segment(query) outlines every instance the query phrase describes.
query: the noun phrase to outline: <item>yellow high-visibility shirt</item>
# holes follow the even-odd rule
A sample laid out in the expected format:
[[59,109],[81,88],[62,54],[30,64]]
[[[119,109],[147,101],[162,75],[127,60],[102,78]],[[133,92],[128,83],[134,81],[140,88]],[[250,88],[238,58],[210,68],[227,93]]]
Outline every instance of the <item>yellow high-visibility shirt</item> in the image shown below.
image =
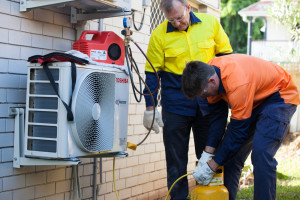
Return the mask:
[[[204,62],[207,62],[219,54],[224,54],[231,53],[232,49],[228,38],[217,18],[208,14],[190,12],[190,25],[186,31],[179,31],[175,28],[167,21],[165,21],[154,30],[151,36],[147,52],[148,57],[155,69],[159,74],[161,82],[161,101],[163,109],[169,112],[186,116],[195,116],[197,111],[198,103],[196,100],[191,100],[186,98],[181,90],[181,76],[187,62],[194,60],[200,60]],[[146,78],[146,82],[152,93],[157,88],[158,82],[151,65],[147,62],[145,68]],[[151,106],[154,105],[150,96],[145,96],[146,106]],[[200,102],[200,107],[203,115],[207,103]],[[157,93],[153,95],[156,106],[157,103]],[[143,93],[149,93],[146,88]]]
[[[189,26],[188,31],[177,31],[167,32],[168,20],[165,21],[154,30],[151,36],[147,52],[148,57],[157,71],[164,71],[176,74],[181,75],[186,63],[193,60],[199,60],[207,63],[210,60],[216,56],[214,55],[225,53],[231,53],[232,49],[228,37],[217,19],[209,14],[199,13],[195,13],[193,14],[202,21]],[[153,72],[153,69],[147,61],[145,68],[145,71]]]

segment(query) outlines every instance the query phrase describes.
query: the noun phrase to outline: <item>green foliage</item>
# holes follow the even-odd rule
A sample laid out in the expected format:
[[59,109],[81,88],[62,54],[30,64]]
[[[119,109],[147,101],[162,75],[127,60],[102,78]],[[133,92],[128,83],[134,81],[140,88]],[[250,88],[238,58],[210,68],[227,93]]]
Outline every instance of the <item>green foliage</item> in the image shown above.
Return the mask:
[[246,189],[239,190],[236,198],[238,200],[253,199],[254,190],[254,186],[253,185],[251,186]]
[[300,198],[300,187],[299,185],[295,186],[292,186],[279,184],[277,187],[276,198],[278,200],[295,200]]
[[291,177],[279,172],[277,172],[277,178],[280,180],[287,180],[291,179]]
[[275,0],[272,9],[270,9],[270,13],[273,18],[278,22],[286,26],[291,34],[292,36],[292,40],[299,41],[300,43],[300,1],[298,0]]
[[[300,198],[300,187],[299,185],[295,186],[284,185],[280,183],[277,184],[276,195],[276,200],[295,200]],[[241,190],[239,191],[236,199],[238,200],[253,199],[254,189],[254,188],[255,187],[251,186],[246,189]]]
[[[234,53],[246,53],[247,49],[248,24],[242,20],[242,18],[238,13],[240,10],[260,0],[221,0],[221,23],[225,31],[229,37],[231,44]],[[264,24],[262,20],[260,19],[256,19],[253,25],[253,33],[252,38],[253,40],[258,39],[263,39],[264,34],[260,31],[260,29]]]

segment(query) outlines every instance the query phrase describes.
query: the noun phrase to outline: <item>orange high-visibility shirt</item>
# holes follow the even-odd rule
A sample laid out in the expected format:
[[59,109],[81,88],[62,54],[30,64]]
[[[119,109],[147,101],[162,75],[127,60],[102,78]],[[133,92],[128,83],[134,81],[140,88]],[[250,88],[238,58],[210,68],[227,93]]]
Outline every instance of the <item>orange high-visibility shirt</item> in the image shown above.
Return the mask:
[[287,103],[298,105],[300,104],[299,94],[296,86],[291,77],[283,68],[276,64],[256,57],[240,54],[232,54],[212,59],[208,64],[212,65],[220,69],[220,78],[226,92],[227,93],[222,93],[217,96],[207,98],[209,103],[215,103],[221,99],[222,99],[229,103],[231,110],[231,118],[233,119],[240,120],[249,118],[252,114],[252,110],[262,103],[266,98],[275,93],[279,92],[282,99]]

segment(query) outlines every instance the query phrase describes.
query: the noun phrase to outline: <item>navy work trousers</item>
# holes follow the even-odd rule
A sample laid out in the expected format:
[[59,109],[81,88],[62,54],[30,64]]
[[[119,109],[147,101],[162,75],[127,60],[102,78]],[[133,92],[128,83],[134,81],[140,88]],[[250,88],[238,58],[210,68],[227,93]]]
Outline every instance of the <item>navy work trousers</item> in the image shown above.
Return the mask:
[[[168,112],[163,109],[162,112],[162,118],[164,123],[163,132],[163,138],[165,149],[166,160],[167,170],[167,182],[168,188],[181,176],[187,174],[188,153],[189,147],[189,142],[191,129],[193,130],[195,147],[196,155],[199,160],[201,154],[205,147],[207,138],[208,136],[209,116],[203,116],[199,110],[196,117],[184,116]],[[178,199],[182,200],[187,197],[189,191],[187,178],[185,177],[176,183],[171,192],[171,199]]]
[[[251,125],[250,130],[251,136],[235,156],[224,165],[224,183],[229,192],[229,199],[232,200],[236,199],[241,173],[245,162],[252,149],[251,159],[254,171],[254,200],[275,200],[276,194],[276,186],[277,174],[276,167],[278,163],[274,157],[282,142],[288,130],[290,120],[296,109],[296,106],[291,104],[286,104],[282,101],[274,101],[274,96],[276,99],[277,93],[266,100],[266,101],[253,110],[251,118]],[[230,130],[230,123],[227,129]]]

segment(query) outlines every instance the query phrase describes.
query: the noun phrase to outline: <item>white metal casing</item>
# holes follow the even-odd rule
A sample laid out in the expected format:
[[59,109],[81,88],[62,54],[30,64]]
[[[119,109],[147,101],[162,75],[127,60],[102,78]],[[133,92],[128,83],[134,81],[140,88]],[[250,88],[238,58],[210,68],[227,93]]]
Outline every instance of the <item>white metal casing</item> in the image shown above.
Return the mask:
[[53,6],[61,6],[59,7],[66,6],[73,6],[77,8],[83,9],[88,11],[92,9],[92,8],[100,10],[105,9],[111,9],[115,8],[129,10],[131,9],[131,0],[20,0],[20,11],[28,11],[28,9],[44,7]]
[[142,6],[145,7],[150,7],[151,5],[151,0],[143,0]]
[[[54,91],[41,65],[29,63],[28,69],[26,107],[24,155],[28,157],[35,157],[57,159],[64,159],[76,157],[92,156],[94,155],[125,151],[127,147],[127,134],[128,112],[129,95],[128,76],[122,71],[113,67],[108,64],[99,65],[76,65],[77,73],[77,79],[72,98],[72,110],[74,117],[74,122],[67,122],[67,112],[63,104]],[[89,107],[85,101],[81,104],[84,110],[76,112],[76,104],[85,100],[88,95],[78,95],[84,80],[89,76],[94,74],[98,74],[110,77],[110,83],[106,86],[113,89],[105,89],[107,96],[111,96],[110,99],[105,99],[109,106],[100,106],[96,104],[90,105],[94,108]],[[76,120],[83,116],[85,119],[84,113],[89,118],[102,120],[101,125],[105,127],[105,136],[104,140],[100,139],[101,144],[108,146],[103,150],[98,150],[85,148],[80,143],[80,139],[76,132],[79,128]],[[52,72],[58,86],[61,99],[68,104],[72,93],[71,66],[71,62],[57,62],[49,64],[49,68]],[[103,114],[100,110],[104,110]],[[99,142],[97,139],[97,146]]]

